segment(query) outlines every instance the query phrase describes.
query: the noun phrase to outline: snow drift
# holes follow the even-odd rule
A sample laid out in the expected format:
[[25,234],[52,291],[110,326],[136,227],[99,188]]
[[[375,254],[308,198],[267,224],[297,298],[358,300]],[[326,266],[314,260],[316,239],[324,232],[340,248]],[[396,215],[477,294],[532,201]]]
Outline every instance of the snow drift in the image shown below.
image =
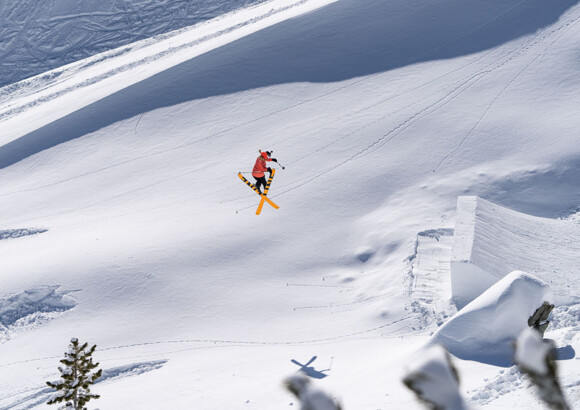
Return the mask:
[[462,196],[458,198],[451,271],[453,300],[460,309],[504,276],[515,270],[530,272],[550,284],[554,292],[556,303],[561,304],[571,303],[576,298],[569,293],[570,279],[579,277],[580,269],[578,265],[563,264],[562,261],[573,259],[580,250],[580,225],[568,220],[558,220],[531,216],[508,209],[474,196]]
[[439,343],[446,347],[450,353],[464,360],[472,360],[500,366],[510,366],[513,362],[514,350],[513,343],[519,335],[527,326],[527,320],[544,302],[552,299],[550,287],[545,282],[530,274],[519,271],[514,271],[506,276],[461,310],[435,333],[431,339],[430,344]]

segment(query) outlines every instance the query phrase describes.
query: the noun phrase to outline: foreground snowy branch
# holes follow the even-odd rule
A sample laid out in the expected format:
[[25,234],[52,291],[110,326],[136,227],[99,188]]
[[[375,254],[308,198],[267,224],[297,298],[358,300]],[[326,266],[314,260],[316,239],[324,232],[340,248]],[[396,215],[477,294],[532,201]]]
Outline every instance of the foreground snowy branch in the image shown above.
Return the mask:
[[407,374],[402,381],[408,388],[415,392],[418,398],[430,409],[462,410],[468,408],[464,400],[459,391],[459,378],[458,373],[451,361],[449,353],[440,345],[436,345],[430,347],[425,350],[423,355],[409,365],[407,370]]
[[310,379],[306,376],[299,373],[298,374],[288,377],[284,382],[285,387],[300,400],[301,404],[300,410],[342,410],[341,404],[326,393],[311,385]]
[[530,328],[523,331],[517,339],[516,348],[515,360],[520,370],[529,376],[532,382],[537,386],[541,399],[549,405],[549,407],[555,410],[568,410],[569,407],[564,397],[557,375],[557,365],[555,360],[554,347],[550,342],[543,340],[539,331]]

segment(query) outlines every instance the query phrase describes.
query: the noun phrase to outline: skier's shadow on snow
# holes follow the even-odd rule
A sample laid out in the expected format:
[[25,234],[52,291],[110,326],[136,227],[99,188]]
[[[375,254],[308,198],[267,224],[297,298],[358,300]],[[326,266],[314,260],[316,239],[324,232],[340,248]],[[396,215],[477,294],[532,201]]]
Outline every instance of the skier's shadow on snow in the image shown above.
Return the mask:
[[308,366],[311,364],[317,359],[317,356],[313,356],[305,365],[291,358],[291,362],[299,366],[300,368],[298,371],[303,373],[312,378],[319,379],[326,378],[328,375],[324,373],[331,370],[329,369],[331,368],[322,370],[317,370],[312,366]]
[[[484,2],[468,2],[461,0],[446,0],[434,2],[411,0],[396,2],[380,0],[342,0],[301,16],[282,22],[192,59],[118,92],[24,136],[0,148],[0,169],[6,167],[43,150],[98,130],[112,124],[159,108],[171,106],[184,102],[280,84],[299,82],[333,82],[362,77],[417,63],[453,58],[489,49],[523,36],[535,33],[558,20],[560,16],[580,0],[557,0],[547,7],[544,0],[492,0]],[[195,117],[195,111],[188,114]]]

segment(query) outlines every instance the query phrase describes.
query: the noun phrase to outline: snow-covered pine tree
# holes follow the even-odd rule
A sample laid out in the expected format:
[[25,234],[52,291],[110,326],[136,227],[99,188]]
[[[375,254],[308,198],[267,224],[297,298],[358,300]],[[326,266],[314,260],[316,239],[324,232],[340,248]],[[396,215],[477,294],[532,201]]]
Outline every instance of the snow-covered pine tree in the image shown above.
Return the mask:
[[96,344],[87,351],[88,344],[79,345],[78,339],[73,338],[70,343],[68,352],[65,353],[65,359],[60,361],[65,367],[58,367],[61,374],[61,379],[54,382],[45,382],[50,387],[57,390],[46,404],[55,404],[63,402],[66,404],[61,409],[71,408],[77,410],[86,410],[85,404],[92,399],[99,399],[99,395],[91,394],[90,387],[102,375],[102,370],[92,371],[98,367],[99,363],[93,363],[92,355],[96,348]]

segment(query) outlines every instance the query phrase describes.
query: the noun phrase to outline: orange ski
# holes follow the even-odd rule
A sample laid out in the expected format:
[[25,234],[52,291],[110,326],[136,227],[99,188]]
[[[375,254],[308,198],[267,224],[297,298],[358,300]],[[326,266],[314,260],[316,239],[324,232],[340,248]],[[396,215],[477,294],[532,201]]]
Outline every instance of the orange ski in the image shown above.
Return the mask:
[[261,196],[261,200],[256,211],[256,215],[259,215],[261,213],[264,203],[266,202],[276,209],[279,209],[279,206],[277,205],[268,198],[267,195],[268,192],[275,173],[275,169],[272,169],[272,171],[262,194],[260,194],[260,191],[240,173],[238,173],[239,178],[247,185],[254,190],[257,194]]

